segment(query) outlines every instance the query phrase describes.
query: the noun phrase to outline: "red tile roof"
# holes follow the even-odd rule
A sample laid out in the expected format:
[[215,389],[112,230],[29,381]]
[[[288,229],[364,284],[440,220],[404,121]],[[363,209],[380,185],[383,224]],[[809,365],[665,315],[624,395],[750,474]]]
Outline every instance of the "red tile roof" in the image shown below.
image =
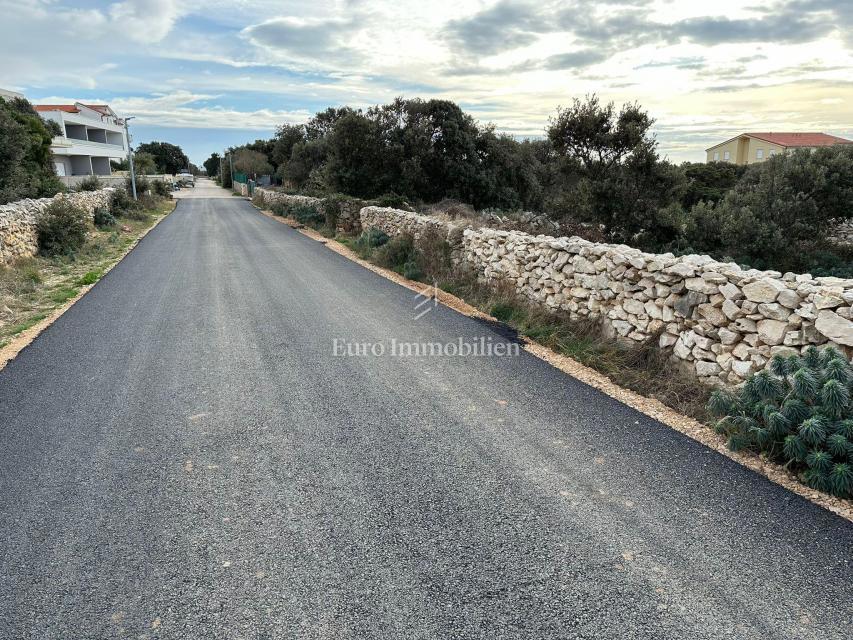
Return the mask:
[[[62,111],[70,113],[78,113],[79,109],[74,105],[34,105],[35,111]],[[106,115],[108,115],[109,105],[104,105],[85,104],[82,105]]]
[[80,111],[73,105],[33,105],[36,111],[62,111],[70,113],[76,113]]
[[822,133],[800,132],[785,133],[771,132],[764,132],[756,133],[747,131],[746,135],[785,147],[812,147],[827,146],[839,144],[853,144],[853,141],[838,137]]

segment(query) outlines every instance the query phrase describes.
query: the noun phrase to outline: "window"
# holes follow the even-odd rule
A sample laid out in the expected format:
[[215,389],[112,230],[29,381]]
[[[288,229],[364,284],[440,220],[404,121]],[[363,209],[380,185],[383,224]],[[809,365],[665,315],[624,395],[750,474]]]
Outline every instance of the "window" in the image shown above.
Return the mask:
[[730,153],[729,151],[725,151],[723,156],[724,160],[729,161],[730,159]]
[[719,159],[719,152],[717,151],[713,153],[713,159],[714,161],[718,161]]
[[776,154],[776,151],[774,150],[770,150],[769,153],[769,157],[773,158]]
[[760,160],[764,159],[764,150],[763,148],[759,148],[756,152],[756,159]]

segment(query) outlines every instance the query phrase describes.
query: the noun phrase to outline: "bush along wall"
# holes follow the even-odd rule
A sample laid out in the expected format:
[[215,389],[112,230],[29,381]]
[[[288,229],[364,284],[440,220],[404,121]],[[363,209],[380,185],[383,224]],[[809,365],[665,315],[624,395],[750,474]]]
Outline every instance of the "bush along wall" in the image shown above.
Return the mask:
[[356,234],[361,232],[361,224],[360,211],[367,203],[362,200],[342,195],[334,195],[324,198],[318,198],[301,195],[295,195],[269,189],[256,188],[254,192],[254,200],[258,206],[269,208],[275,213],[296,217],[294,214],[310,209],[314,209],[323,221],[323,225],[340,233]]
[[453,223],[399,210],[366,206],[360,213],[363,229],[376,228],[390,236],[405,234],[416,237],[428,228],[440,228],[451,245],[455,262],[473,268],[483,279],[511,285],[524,298],[547,309],[566,311],[572,318],[595,318],[617,339],[640,342],[654,341],[691,373],[710,385],[724,387],[738,386],[754,373],[764,369],[773,356],[798,356],[810,346],[834,348],[848,362],[853,356],[853,280],[847,279],[744,269],[733,263],[722,263],[701,255],[648,254],[627,246],[590,242],[577,237],[556,237],[482,228],[462,228]]
[[106,188],[95,191],[83,191],[76,193],[60,194],[51,198],[26,199],[0,206],[0,262],[7,262],[16,258],[32,256],[39,251],[38,234],[38,223],[45,211],[55,203],[64,202],[74,208],[84,211],[87,217],[91,220],[96,209],[110,209],[114,188]]

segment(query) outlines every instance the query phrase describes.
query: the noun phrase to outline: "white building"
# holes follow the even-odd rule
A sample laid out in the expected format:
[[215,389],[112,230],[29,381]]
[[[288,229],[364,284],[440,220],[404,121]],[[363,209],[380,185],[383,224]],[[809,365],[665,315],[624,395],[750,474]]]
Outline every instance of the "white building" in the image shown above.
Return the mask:
[[35,109],[43,118],[57,122],[61,130],[62,134],[54,138],[51,147],[57,175],[67,183],[76,182],[70,177],[91,175],[104,176],[111,175],[110,159],[124,159],[127,155],[128,144],[123,123],[108,105],[87,105],[77,102],[72,105],[34,105]]

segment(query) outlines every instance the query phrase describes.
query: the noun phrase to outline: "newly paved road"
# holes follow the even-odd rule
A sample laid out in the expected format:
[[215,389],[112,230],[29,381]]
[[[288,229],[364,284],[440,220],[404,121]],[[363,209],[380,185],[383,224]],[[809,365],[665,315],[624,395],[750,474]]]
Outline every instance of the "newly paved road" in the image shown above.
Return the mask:
[[391,340],[437,342],[498,337],[489,328],[440,306],[415,322],[411,294],[256,211],[244,200],[189,199],[151,233],[132,254],[0,374],[0,638],[648,638],[849,639],[853,622],[853,526],[525,354],[511,358],[335,357],[333,340],[391,344]]

